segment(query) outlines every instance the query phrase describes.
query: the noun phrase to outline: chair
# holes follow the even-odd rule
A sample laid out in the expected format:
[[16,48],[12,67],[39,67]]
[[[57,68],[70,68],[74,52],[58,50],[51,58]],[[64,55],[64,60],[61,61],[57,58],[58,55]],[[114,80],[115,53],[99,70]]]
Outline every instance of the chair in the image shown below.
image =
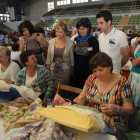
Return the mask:
[[59,94],[60,89],[72,92],[80,94],[82,91],[82,89],[70,86],[64,85],[59,82],[57,88],[57,93]]

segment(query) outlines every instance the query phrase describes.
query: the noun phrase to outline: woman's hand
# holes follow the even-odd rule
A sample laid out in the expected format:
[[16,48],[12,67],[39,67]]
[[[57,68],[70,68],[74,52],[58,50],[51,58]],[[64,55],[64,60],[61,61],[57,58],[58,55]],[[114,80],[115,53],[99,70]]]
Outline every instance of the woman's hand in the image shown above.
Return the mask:
[[102,105],[101,106],[101,110],[104,114],[112,116],[113,114],[117,114],[119,112],[120,108],[118,105],[110,104],[104,104]]
[[46,107],[47,107],[47,98],[44,98],[43,101],[43,106]]
[[79,95],[78,97],[74,99],[74,102],[78,103],[76,104],[84,105],[85,103],[85,101],[86,97],[82,95]]
[[53,107],[58,105],[62,106],[60,105],[66,105],[66,101],[57,93],[54,98],[54,102],[53,100],[52,105]]

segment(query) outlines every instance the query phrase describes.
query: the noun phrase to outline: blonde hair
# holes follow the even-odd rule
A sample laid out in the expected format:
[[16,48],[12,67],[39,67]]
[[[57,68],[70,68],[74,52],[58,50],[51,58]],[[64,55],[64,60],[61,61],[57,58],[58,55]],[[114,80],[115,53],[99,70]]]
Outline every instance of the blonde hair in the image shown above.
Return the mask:
[[56,25],[55,27],[55,31],[57,29],[62,29],[66,34],[68,32],[68,28],[66,22],[62,20],[59,20]]
[[2,52],[6,55],[4,56],[8,56],[9,57],[9,61],[10,59],[11,52],[7,47],[1,46],[0,47],[0,52]]

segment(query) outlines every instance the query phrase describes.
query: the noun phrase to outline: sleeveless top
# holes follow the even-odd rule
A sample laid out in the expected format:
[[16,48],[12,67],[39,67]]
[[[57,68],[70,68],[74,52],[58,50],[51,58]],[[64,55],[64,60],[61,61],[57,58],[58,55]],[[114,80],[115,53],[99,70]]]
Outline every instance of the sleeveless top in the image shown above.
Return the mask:
[[29,39],[24,36],[23,38],[25,42],[24,46],[24,50],[28,51],[26,50],[32,51],[35,55],[37,59],[39,65],[44,65],[45,61],[44,54],[43,55],[43,50],[40,44],[37,40],[37,38]]

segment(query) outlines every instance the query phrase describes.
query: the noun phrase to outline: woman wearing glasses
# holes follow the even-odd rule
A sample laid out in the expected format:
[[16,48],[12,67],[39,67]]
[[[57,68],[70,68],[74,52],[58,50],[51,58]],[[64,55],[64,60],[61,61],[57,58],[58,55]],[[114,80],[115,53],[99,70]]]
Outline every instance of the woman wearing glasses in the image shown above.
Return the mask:
[[75,64],[74,70],[75,82],[75,86],[79,88],[83,88],[85,80],[86,80],[88,76],[92,73],[89,68],[89,61],[92,56],[99,52],[99,45],[97,39],[91,35],[91,23],[89,19],[87,18],[82,18],[77,22],[76,27],[78,31],[78,35],[74,40],[74,66]]

